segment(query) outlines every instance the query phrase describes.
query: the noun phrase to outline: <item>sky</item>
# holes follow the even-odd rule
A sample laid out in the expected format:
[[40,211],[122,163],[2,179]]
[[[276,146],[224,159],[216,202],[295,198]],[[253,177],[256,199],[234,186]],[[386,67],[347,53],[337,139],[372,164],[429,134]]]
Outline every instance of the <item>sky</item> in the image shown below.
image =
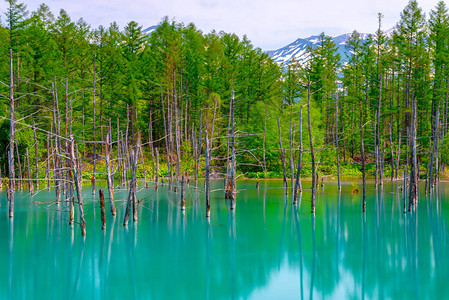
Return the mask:
[[[18,0],[18,3],[25,3],[29,11],[33,11],[43,2],[49,6],[56,17],[61,9],[65,9],[73,20],[77,21],[81,17],[94,28],[100,25],[107,27],[112,21],[116,21],[122,29],[130,21],[137,21],[144,29],[157,24],[166,16],[177,22],[186,24],[193,23],[206,34],[212,30],[234,33],[241,37],[246,34],[255,46],[265,50],[272,50],[280,48],[292,42],[298,38],[304,38],[324,32],[328,35],[334,36],[351,32],[355,29],[363,33],[373,33],[378,27],[377,15],[379,11],[384,15],[382,27],[386,30],[391,29],[400,20],[400,13],[407,4],[409,0],[253,0],[44,0]],[[431,10],[435,8],[438,0],[418,0],[419,5],[428,17]],[[7,4],[4,0],[0,0],[1,19],[3,22]]]

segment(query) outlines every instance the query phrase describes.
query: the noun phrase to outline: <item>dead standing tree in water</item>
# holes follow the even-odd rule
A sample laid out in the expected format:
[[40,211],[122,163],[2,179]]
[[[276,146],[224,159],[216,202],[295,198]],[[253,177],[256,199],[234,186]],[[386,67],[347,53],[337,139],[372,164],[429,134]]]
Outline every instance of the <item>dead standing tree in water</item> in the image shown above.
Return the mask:
[[129,186],[129,190],[128,197],[125,214],[124,219],[123,226],[127,226],[131,209],[131,205],[133,205],[133,220],[137,222],[137,213],[136,208],[137,210],[136,187],[137,189],[136,178],[137,166],[138,156],[139,150],[141,145],[140,138],[137,139],[137,144],[134,151],[133,156],[134,154],[133,159],[131,167],[131,182]]
[[302,153],[303,152],[302,145],[302,105],[301,104],[300,109],[299,136],[299,141],[298,152],[299,150],[298,158],[298,162],[296,178],[294,190],[293,200],[293,204],[297,204],[298,195],[302,190],[300,174],[301,173]]
[[95,64],[96,58],[94,55],[93,68],[93,165],[92,186],[92,194],[95,195],[95,190],[96,170],[96,146],[95,135],[96,123],[95,125],[96,117],[96,113],[95,109],[96,103],[96,99],[95,95],[96,91],[96,73]]
[[73,135],[70,135],[70,155],[71,159],[70,162],[73,174],[78,202],[80,215],[80,223],[81,231],[82,235],[86,235],[85,221],[83,205],[83,201],[81,191],[81,176],[80,172],[79,165],[76,160],[75,155],[75,144],[74,140]]
[[339,140],[338,131],[338,95],[337,93],[337,98],[335,106],[336,111],[335,124],[335,134],[336,152],[337,171],[338,185],[338,189],[341,190],[340,170],[339,147],[338,138]]
[[417,132],[416,126],[417,122],[416,117],[416,108],[417,110],[416,103],[417,102],[416,97],[412,102],[412,112],[410,140],[410,160],[411,164],[410,175],[410,179],[409,202],[409,211],[411,211],[413,205],[415,205],[417,200],[417,161],[416,130]]
[[39,190],[39,164],[38,145],[36,131],[35,121],[33,119],[33,132],[34,138],[35,156],[35,170],[36,174],[35,176],[36,186],[36,190]]
[[361,152],[362,168],[363,188],[363,193],[362,198],[363,196],[362,205],[362,211],[366,213],[366,185],[365,166],[364,146],[363,137],[363,117],[362,104],[360,101],[360,128],[361,148]]
[[286,165],[285,156],[285,152],[283,149],[282,145],[281,130],[279,118],[277,120],[278,125],[279,139],[280,151],[283,169],[283,180],[284,190],[285,194],[288,194],[288,184],[286,174]]
[[159,176],[159,153],[158,148],[155,148],[156,156],[156,164],[155,177],[156,175],[155,180],[155,190],[159,189],[158,188]]
[[29,158],[29,150],[30,149],[26,148],[26,156],[27,170],[28,178],[29,192],[32,196],[34,192],[33,186],[32,175],[32,171],[30,167]]
[[106,228],[106,223],[105,210],[105,206],[103,190],[101,188],[99,191],[100,202],[101,218],[102,226],[102,230],[105,230]]
[[311,155],[312,169],[312,190],[311,209],[311,213],[314,214],[315,212],[315,194],[316,188],[315,167],[315,159],[313,145],[312,133],[311,124],[310,107],[311,87],[310,76],[308,76],[307,78],[308,86],[308,90],[307,88],[308,94],[308,101],[307,107],[308,111],[308,125],[309,139]]
[[206,204],[206,217],[209,218],[210,216],[210,162],[209,151],[208,146],[209,148],[208,133],[206,129],[205,134],[205,156],[206,160],[205,177],[205,184]]
[[112,179],[112,175],[111,168],[112,170],[111,155],[111,146],[110,148],[111,142],[111,136],[109,131],[106,136],[105,151],[106,168],[107,174],[107,181],[109,196],[111,209],[111,213],[114,217],[116,214],[116,210],[114,202],[113,186]]
[[185,211],[185,176],[183,173],[181,176],[181,210],[184,211]]
[[234,109],[235,103],[234,94],[234,90],[232,90],[231,93],[231,159],[230,182],[230,191],[231,209],[235,209],[236,205],[236,164],[235,141],[235,130]]
[[15,181],[14,158],[14,147],[16,139],[15,136],[15,114],[14,93],[14,89],[13,58],[12,48],[10,51],[10,111],[10,139],[8,160],[9,164],[9,179],[8,190],[9,212],[9,216],[11,219],[14,215],[14,200],[15,184],[14,179]]

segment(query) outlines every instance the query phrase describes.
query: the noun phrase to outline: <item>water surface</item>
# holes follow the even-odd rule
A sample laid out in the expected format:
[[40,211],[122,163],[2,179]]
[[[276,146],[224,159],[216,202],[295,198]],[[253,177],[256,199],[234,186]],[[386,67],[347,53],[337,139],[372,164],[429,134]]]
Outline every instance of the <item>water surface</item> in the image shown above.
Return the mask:
[[[272,299],[317,299],[328,298],[351,299],[406,299],[449,298],[449,254],[448,234],[449,206],[446,200],[449,192],[449,184],[441,184],[433,194],[427,197],[421,193],[415,212],[403,214],[401,194],[395,184],[386,183],[382,192],[369,185],[367,191],[367,214],[361,214],[361,196],[349,193],[350,183],[345,184],[340,195],[334,183],[328,183],[318,191],[316,215],[310,215],[310,194],[307,189],[303,193],[300,205],[292,207],[290,198],[283,194],[280,181],[263,181],[257,191],[254,181],[238,182],[239,193],[235,212],[231,211],[221,192],[213,193],[211,201],[211,216],[210,223],[205,217],[204,193],[189,187],[186,194],[187,199],[186,212],[182,213],[178,204],[180,195],[169,191],[166,185],[155,192],[153,188],[139,190],[138,223],[131,221],[128,227],[122,227],[126,190],[116,193],[118,215],[115,219],[107,213],[107,230],[101,230],[98,196],[94,197],[88,187],[84,188],[87,234],[86,239],[81,236],[79,226],[69,227],[67,207],[54,204],[54,192],[43,191],[32,197],[26,193],[17,193],[15,216],[11,221],[7,215],[6,193],[0,194],[0,299]],[[216,182],[214,188],[220,188],[220,182]]]

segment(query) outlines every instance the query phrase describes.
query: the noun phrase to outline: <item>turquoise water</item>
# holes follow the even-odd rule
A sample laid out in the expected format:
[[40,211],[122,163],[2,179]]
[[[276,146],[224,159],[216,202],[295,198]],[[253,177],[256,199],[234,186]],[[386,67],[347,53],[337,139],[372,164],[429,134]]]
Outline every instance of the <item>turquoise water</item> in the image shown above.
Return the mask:
[[[108,213],[106,231],[101,230],[98,196],[94,199],[88,187],[84,188],[87,234],[86,239],[81,236],[79,226],[69,227],[67,207],[54,205],[54,192],[41,192],[32,197],[25,193],[17,193],[15,216],[11,221],[7,215],[6,194],[0,193],[0,299],[294,299],[330,298],[339,299],[404,299],[449,298],[449,252],[448,235],[449,207],[448,203],[449,184],[441,184],[432,197],[421,196],[415,212],[403,215],[401,198],[393,185],[386,183],[382,192],[376,192],[373,185],[368,186],[366,217],[361,212],[360,195],[349,194],[350,184],[344,185],[340,197],[334,183],[328,183],[318,191],[316,216],[310,214],[310,193],[304,190],[299,208],[292,207],[290,198],[284,197],[280,181],[265,181],[257,191],[254,182],[240,182],[236,211],[230,211],[221,191],[212,194],[210,223],[205,217],[204,193],[188,189],[185,215],[180,211],[178,203],[180,195],[161,187],[157,193],[152,188],[139,190],[138,223],[131,221],[127,229],[122,226],[126,190],[116,194],[118,213],[116,220]],[[219,188],[220,181],[213,188]]]

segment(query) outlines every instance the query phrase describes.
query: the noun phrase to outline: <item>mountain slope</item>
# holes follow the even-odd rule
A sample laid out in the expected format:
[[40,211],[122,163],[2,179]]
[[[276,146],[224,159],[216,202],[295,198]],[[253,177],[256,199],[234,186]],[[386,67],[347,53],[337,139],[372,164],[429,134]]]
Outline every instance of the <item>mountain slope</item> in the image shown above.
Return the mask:
[[[277,63],[286,65],[290,63],[293,58],[297,61],[303,66],[309,59],[310,55],[307,50],[309,46],[315,46],[319,41],[319,36],[311,36],[304,39],[300,38],[288,45],[276,50],[267,51],[267,54]],[[350,35],[351,34],[344,34],[332,38],[337,47],[337,51],[340,55],[343,61],[346,60],[346,52],[345,45]],[[368,34],[361,34],[362,41],[368,38]]]

